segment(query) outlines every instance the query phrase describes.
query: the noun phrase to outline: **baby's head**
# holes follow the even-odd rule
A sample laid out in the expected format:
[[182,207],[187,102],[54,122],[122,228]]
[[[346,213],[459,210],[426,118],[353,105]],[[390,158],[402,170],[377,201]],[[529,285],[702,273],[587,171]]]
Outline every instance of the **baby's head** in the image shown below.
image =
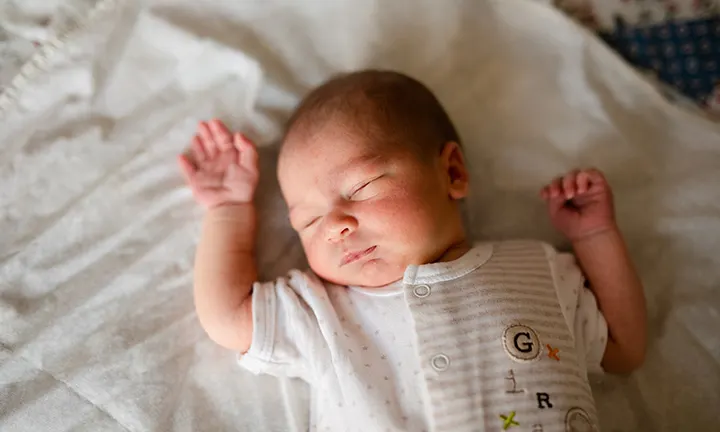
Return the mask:
[[467,247],[459,203],[468,193],[468,175],[456,131],[449,117],[433,94],[420,82],[399,73],[383,71],[363,71],[334,78],[313,91],[302,102],[290,120],[280,154],[278,177],[283,194],[289,208],[292,226],[298,232],[311,268],[324,279],[343,285],[381,286],[401,279],[407,266],[454,258]]

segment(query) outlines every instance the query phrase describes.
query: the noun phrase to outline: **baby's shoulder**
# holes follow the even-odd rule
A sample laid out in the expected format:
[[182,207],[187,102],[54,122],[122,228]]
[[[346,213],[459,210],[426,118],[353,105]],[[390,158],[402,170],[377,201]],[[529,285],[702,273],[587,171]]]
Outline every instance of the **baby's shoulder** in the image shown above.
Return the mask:
[[552,258],[559,252],[550,244],[541,240],[529,239],[515,239],[511,240],[507,240],[492,242],[494,253],[509,254],[531,254],[534,252],[546,257],[547,258]]
[[334,284],[325,280],[320,277],[310,269],[292,269],[287,272],[286,275],[278,277],[270,281],[255,283],[258,287],[263,286],[267,287],[270,286],[278,290],[290,290],[304,298],[326,298],[331,294],[335,295],[348,289],[345,286]]

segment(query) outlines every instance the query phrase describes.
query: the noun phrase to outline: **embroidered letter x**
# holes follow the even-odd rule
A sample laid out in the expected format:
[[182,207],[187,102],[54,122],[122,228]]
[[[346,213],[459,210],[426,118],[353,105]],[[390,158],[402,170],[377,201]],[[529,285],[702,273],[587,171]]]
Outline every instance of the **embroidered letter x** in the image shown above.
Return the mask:
[[519,423],[514,420],[514,417],[516,413],[515,411],[511,411],[508,416],[502,415],[500,415],[500,417],[503,421],[503,430],[507,430],[509,428],[513,426],[519,426]]
[[560,361],[560,359],[558,355],[560,349],[551,347],[549,344],[546,344],[546,346],[548,350],[548,357],[557,360],[555,361]]

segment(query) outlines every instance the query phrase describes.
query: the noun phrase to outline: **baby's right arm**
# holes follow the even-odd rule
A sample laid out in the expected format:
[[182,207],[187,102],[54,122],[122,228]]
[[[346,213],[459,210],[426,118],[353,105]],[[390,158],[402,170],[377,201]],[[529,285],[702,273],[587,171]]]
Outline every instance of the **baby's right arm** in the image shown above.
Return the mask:
[[194,277],[194,293],[196,309],[200,322],[209,337],[221,346],[244,353],[249,349],[252,339],[252,307],[251,294],[253,283],[258,279],[254,253],[255,245],[256,213],[253,200],[259,177],[257,152],[253,144],[240,134],[232,135],[220,121],[214,120],[207,123],[200,123],[197,136],[193,140],[191,149],[192,161],[182,154],[179,158],[179,165],[196,200],[208,210],[203,222],[202,234],[196,255]]

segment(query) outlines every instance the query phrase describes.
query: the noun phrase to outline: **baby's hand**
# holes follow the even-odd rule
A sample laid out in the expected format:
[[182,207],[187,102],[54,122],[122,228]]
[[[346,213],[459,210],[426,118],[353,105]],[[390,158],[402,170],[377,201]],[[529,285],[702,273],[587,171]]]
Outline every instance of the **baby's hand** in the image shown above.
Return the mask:
[[576,170],[555,179],[541,190],[540,195],[546,202],[553,225],[570,240],[575,242],[616,228],[614,213],[612,192],[606,180],[600,171],[593,169],[587,170]]
[[212,208],[229,204],[252,203],[259,178],[258,155],[254,144],[239,133],[232,134],[219,119],[208,122],[201,122],[198,127],[198,133],[193,139],[191,147],[192,161],[185,155],[179,155],[178,161],[187,183],[191,189],[197,202],[207,208]]

